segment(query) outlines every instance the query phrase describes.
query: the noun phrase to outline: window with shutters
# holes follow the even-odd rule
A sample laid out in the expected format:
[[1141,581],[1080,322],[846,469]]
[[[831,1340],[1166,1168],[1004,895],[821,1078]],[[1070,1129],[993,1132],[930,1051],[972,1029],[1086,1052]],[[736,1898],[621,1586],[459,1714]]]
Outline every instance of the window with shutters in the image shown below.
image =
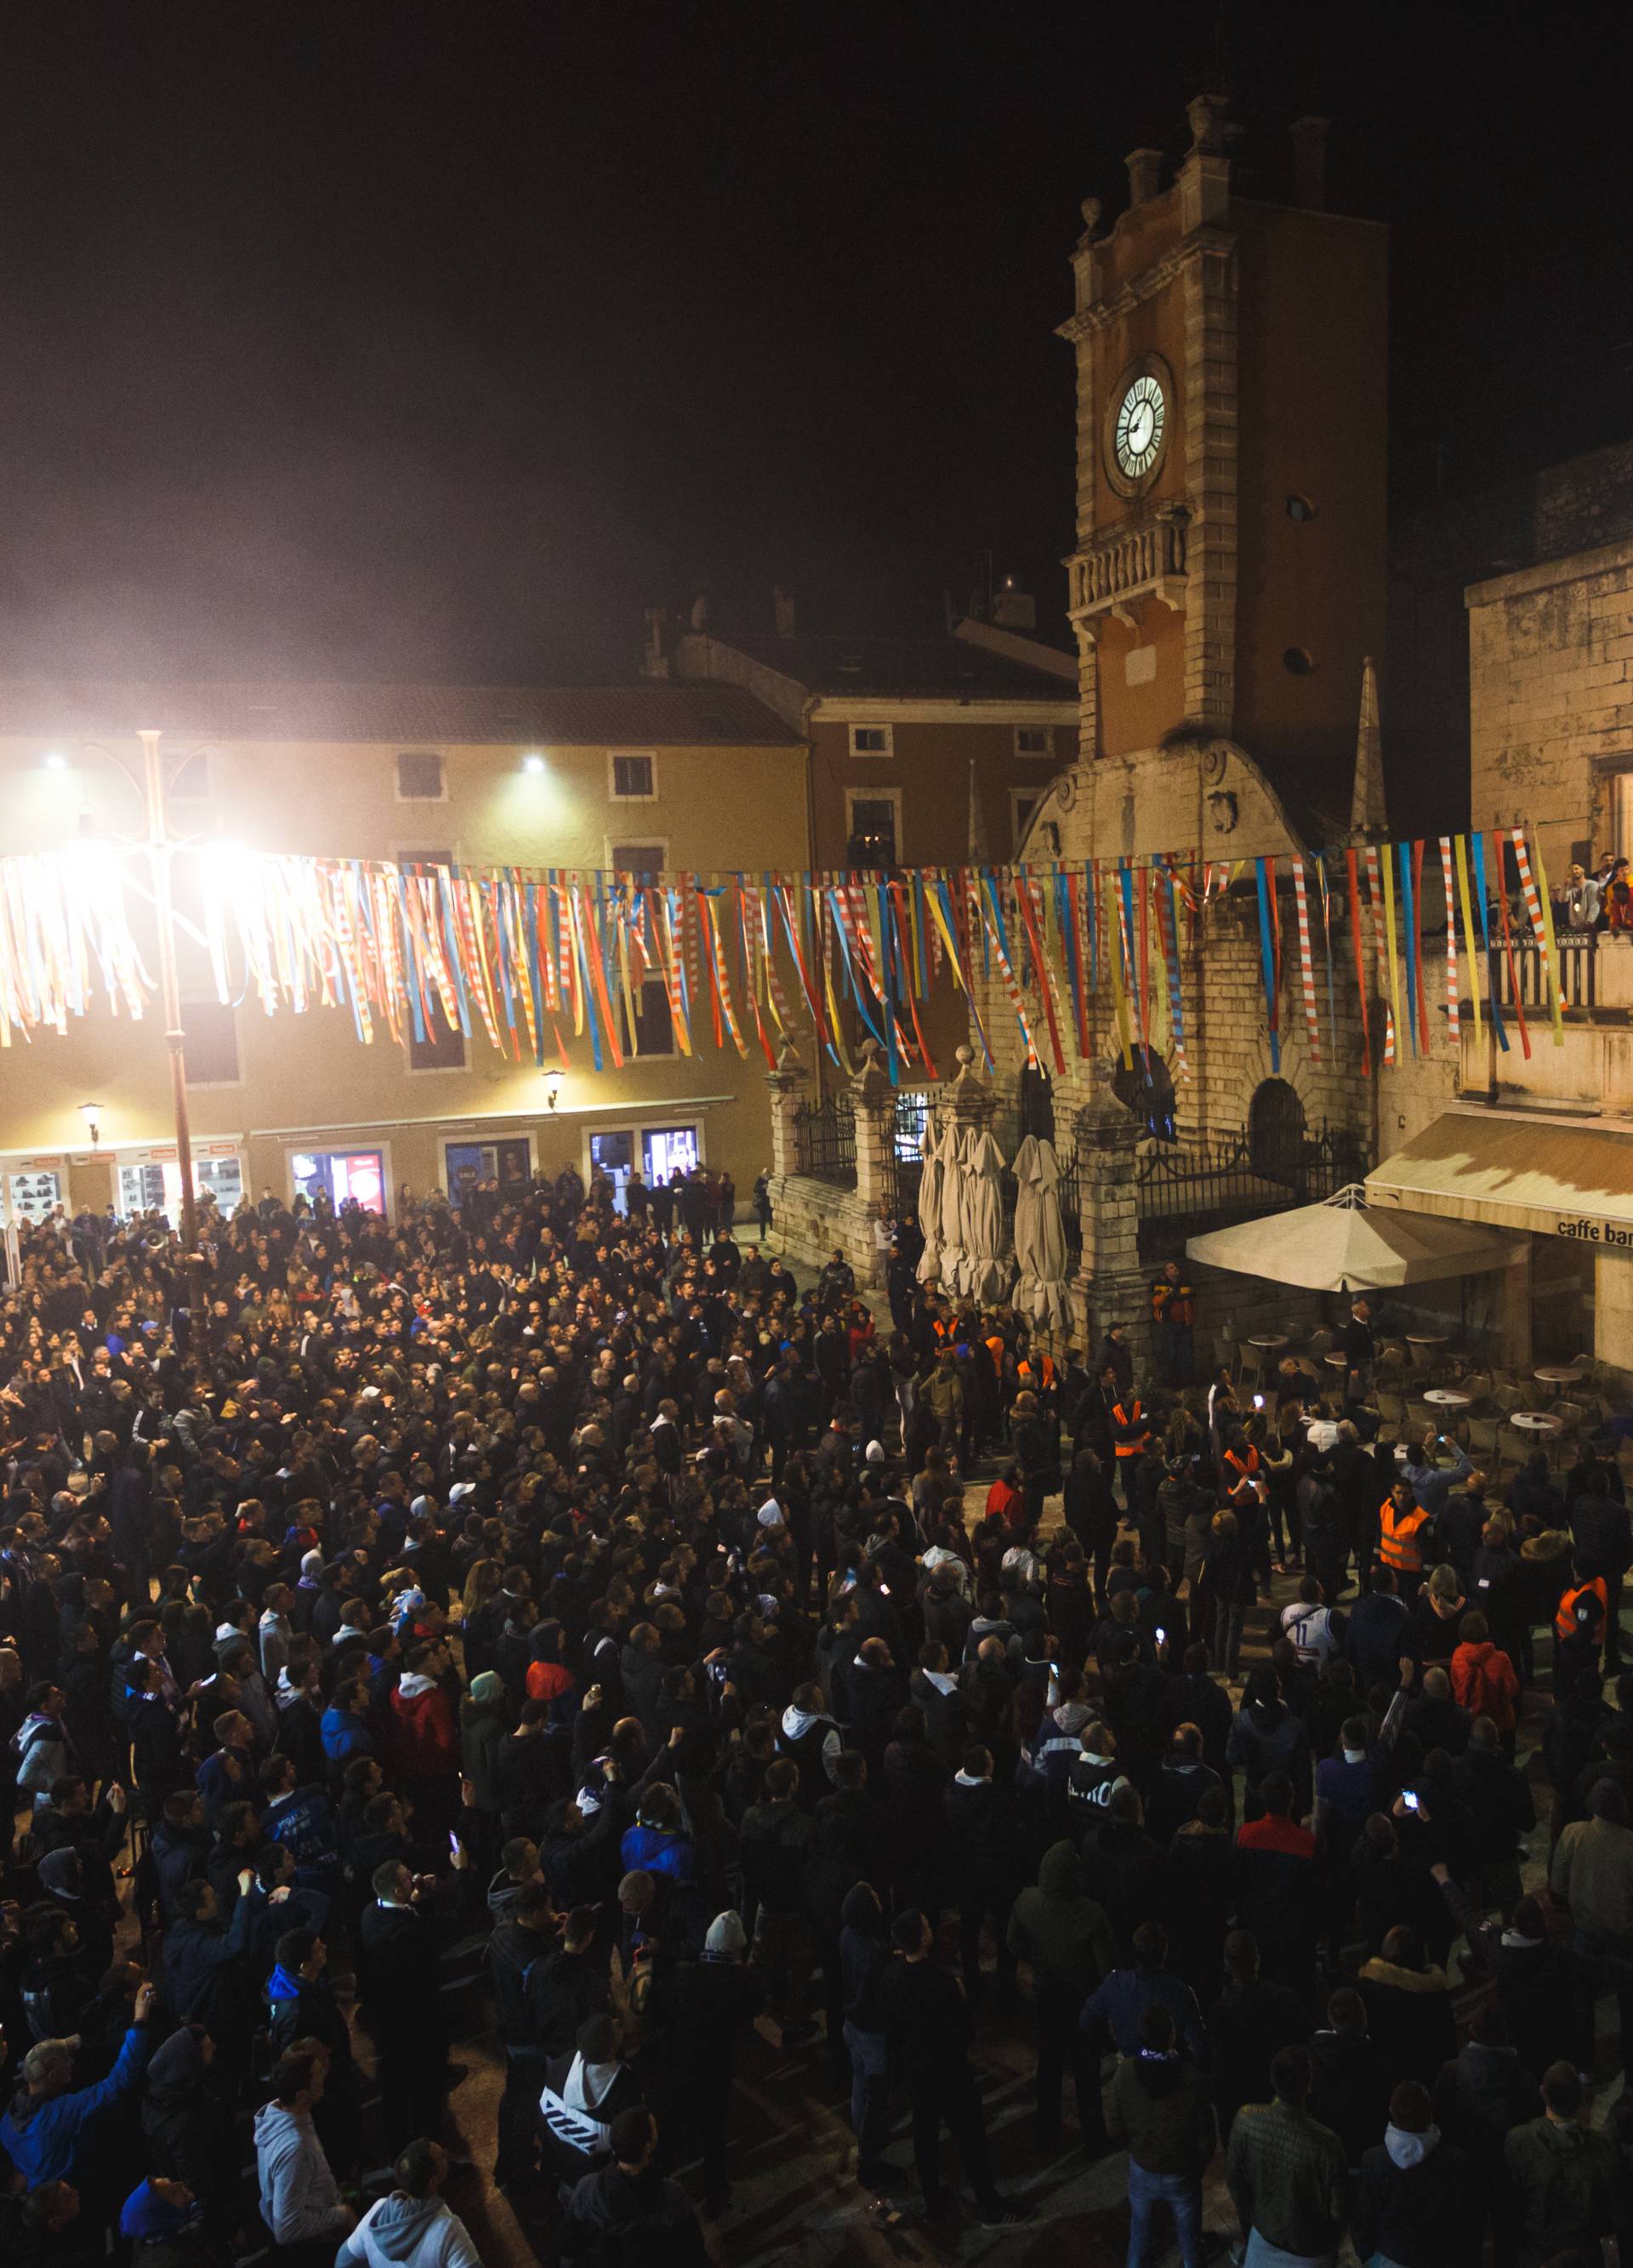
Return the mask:
[[653,753],[610,752],[610,792],[613,799],[620,800],[651,800],[656,798],[656,758]]

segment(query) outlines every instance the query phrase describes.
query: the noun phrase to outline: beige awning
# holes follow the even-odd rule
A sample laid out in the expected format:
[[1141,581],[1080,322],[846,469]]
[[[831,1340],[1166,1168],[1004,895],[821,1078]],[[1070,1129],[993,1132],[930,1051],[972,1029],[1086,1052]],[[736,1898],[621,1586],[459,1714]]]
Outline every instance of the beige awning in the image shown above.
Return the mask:
[[1396,1287],[1506,1266],[1524,1247],[1521,1240],[1489,1228],[1372,1205],[1354,1184],[1325,1201],[1189,1238],[1186,1253],[1193,1261],[1278,1283],[1330,1292]]
[[1633,1128],[1472,1108],[1449,1110],[1367,1176],[1368,1204],[1598,1243],[1633,1247]]

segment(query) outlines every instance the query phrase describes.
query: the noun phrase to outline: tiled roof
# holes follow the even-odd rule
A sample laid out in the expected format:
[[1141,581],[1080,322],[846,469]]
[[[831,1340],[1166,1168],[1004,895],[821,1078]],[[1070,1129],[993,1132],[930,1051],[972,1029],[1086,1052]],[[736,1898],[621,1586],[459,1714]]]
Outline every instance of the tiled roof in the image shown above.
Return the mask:
[[644,681],[616,686],[477,687],[284,681],[185,682],[0,679],[0,735],[124,738],[149,726],[196,740],[386,743],[407,747],[491,742],[523,746],[795,746],[799,736],[747,691],[729,684]]
[[721,632],[717,641],[824,696],[859,696],[964,699],[1053,700],[1076,708],[1075,685],[1047,672],[957,637],[858,637],[743,635]]

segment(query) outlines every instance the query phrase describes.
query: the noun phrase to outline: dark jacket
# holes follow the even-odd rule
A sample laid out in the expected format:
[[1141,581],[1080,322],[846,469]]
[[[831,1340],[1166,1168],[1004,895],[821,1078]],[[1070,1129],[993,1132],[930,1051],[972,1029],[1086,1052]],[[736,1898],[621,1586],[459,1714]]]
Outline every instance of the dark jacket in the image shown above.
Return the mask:
[[1339,2135],[1352,2169],[1385,2129],[1393,2080],[1389,2064],[1369,2032],[1318,2029],[1308,2041],[1314,2081],[1308,2104],[1312,2116]]
[[1131,2160],[1148,2174],[1199,2180],[1217,2146],[1217,2124],[1206,2078],[1195,2065],[1176,2053],[1157,2054],[1142,2048],[1136,2055],[1119,2061],[1112,2087],[1109,2132],[1126,2142]]
[[1028,1960],[1032,1970],[1035,1999],[1055,1994],[1080,2004],[1113,1968],[1115,1944],[1105,1910],[1084,1892],[1082,1860],[1070,1841],[1060,1841],[1044,1854],[1036,1887],[1022,1889],[1014,1902],[1008,1929],[1008,1948],[1012,1955]]
[[845,2021],[861,2031],[879,2035],[885,2026],[878,1995],[878,1984],[892,1958],[879,1900],[869,1886],[859,1883],[849,1891],[842,1905],[839,1950],[843,1977]]
[[[1378,2252],[1400,2268],[1477,2268],[1482,2254],[1485,2215],[1483,2197],[1471,2161],[1460,2149],[1437,2137],[1424,2155],[1416,2154],[1428,2137],[1401,2135],[1390,2127],[1385,2142],[1367,2150],[1361,2160],[1354,2216],[1354,2241],[1363,2260]],[[1400,2163],[1403,2155],[1416,2161]]]
[[1541,2268],[1541,2264],[1576,2249],[1596,2250],[1600,2240],[1617,2228],[1622,2217],[1622,2176],[1616,2147],[1608,2137],[1574,2124],[1560,2124],[1543,2116],[1510,2132],[1505,2144],[1505,2160],[1512,2185],[1519,2238],[1518,2268]]

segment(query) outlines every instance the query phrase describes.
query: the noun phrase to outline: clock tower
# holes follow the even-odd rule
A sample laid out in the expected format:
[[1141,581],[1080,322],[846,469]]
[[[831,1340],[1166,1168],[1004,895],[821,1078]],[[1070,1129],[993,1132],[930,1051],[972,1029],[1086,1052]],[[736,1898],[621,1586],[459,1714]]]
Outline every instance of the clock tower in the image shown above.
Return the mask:
[[1108,232],[1092,200],[1074,258],[1075,311],[1061,329],[1077,355],[1077,548],[1068,563],[1069,613],[1080,644],[1083,752],[1100,854],[1194,850],[1233,858],[1287,845],[1319,815],[1329,842],[1347,827],[1364,661],[1382,655],[1385,584],[1386,236],[1381,226],[1326,212],[1322,193],[1324,121],[1304,118],[1292,130],[1296,201],[1280,205],[1241,195],[1233,184],[1223,99],[1204,95],[1188,105],[1192,145],[1166,188],[1160,151],[1138,150],[1127,158],[1131,203]]

